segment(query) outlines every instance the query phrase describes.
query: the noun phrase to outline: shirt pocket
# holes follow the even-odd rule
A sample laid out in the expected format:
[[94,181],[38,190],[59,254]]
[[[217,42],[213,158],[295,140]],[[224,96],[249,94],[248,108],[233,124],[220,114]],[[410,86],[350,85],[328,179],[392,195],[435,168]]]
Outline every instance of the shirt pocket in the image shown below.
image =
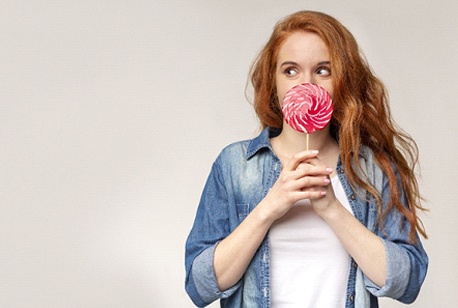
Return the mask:
[[250,204],[248,203],[238,203],[236,204],[237,210],[237,214],[240,221],[241,221],[247,217],[250,212]]

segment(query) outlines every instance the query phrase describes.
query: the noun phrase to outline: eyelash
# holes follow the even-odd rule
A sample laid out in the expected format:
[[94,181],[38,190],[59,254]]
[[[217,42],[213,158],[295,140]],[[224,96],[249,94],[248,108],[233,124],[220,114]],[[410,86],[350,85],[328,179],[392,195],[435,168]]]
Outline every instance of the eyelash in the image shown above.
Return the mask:
[[[296,74],[298,73],[296,68],[292,67],[288,67],[283,71],[286,76],[296,76],[292,74]],[[323,75],[322,73],[319,73],[324,70],[328,72],[324,74],[330,76],[331,74],[331,70],[329,67],[325,66],[320,66],[316,71],[317,74],[319,75]],[[292,72],[294,73],[291,73]]]
[[289,67],[284,70],[284,74],[288,76],[292,76],[293,75],[289,72],[294,71],[295,74],[297,74],[297,70],[296,69],[292,67]]
[[327,71],[326,75],[331,75],[331,70],[330,68],[326,66],[321,66],[323,67],[320,67],[316,70],[317,74],[320,74],[320,71],[325,70]]

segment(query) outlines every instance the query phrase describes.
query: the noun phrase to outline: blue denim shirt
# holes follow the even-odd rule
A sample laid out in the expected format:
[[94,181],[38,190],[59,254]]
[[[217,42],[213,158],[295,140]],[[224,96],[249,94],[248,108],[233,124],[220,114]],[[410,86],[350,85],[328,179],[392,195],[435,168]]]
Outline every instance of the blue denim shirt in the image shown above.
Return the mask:
[[[270,266],[269,235],[265,237],[242,278],[237,284],[227,290],[218,290],[213,265],[213,257],[215,248],[219,242],[229,235],[265,196],[279,176],[282,167],[278,158],[273,152],[269,138],[280,132],[266,128],[257,138],[232,144],[224,149],[214,163],[201,197],[193,227],[187,239],[185,260],[186,272],[185,289],[197,307],[203,307],[220,298],[222,307],[270,307]],[[384,233],[377,227],[378,209],[373,199],[368,197],[365,191],[354,191],[350,186],[339,158],[336,170],[356,218],[368,228],[382,239],[385,245],[387,269],[385,286],[379,287],[367,279],[352,258],[348,278],[346,307],[378,307],[377,297],[385,296],[393,298],[405,303],[410,303],[415,300],[426,275],[428,259],[419,239],[416,245],[408,242],[409,223],[396,211],[392,211],[386,216]],[[368,179],[380,193],[385,206],[389,198],[389,189],[386,177],[375,163],[372,153],[368,148],[362,148],[360,162],[364,171],[363,177]]]

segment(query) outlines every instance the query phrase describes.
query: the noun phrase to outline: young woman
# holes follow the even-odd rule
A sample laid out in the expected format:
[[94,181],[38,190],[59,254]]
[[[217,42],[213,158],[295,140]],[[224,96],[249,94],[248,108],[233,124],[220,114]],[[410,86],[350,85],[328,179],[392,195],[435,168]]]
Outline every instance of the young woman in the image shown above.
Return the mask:
[[[415,300],[426,275],[428,260],[417,233],[427,237],[416,212],[422,209],[414,169],[417,157],[415,142],[395,126],[391,118],[383,84],[375,77],[360,54],[356,41],[349,31],[334,18],[319,12],[304,11],[290,15],[277,24],[271,37],[253,65],[251,79],[254,89],[254,106],[264,131],[257,138],[230,145],[223,150],[214,163],[201,197],[194,224],[186,244],[186,290],[195,304],[202,307],[220,298],[222,307],[377,307],[377,297],[387,296],[408,304]],[[294,86],[310,82],[324,88],[332,95],[334,112],[331,122],[323,129],[307,135],[291,128],[283,119],[281,105],[286,92]]]

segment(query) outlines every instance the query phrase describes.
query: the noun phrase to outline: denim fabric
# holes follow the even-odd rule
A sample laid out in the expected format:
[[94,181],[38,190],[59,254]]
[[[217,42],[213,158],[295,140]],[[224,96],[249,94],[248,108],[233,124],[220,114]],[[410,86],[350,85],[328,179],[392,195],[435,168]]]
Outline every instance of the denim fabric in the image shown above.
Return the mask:
[[[264,197],[277,179],[281,170],[281,163],[272,150],[269,139],[280,132],[267,127],[257,138],[232,144],[225,148],[215,161],[203,191],[192,229],[187,239],[185,260],[186,274],[185,288],[190,297],[197,306],[203,307],[218,299],[221,299],[221,307],[235,308],[244,307],[270,307],[270,268],[269,235],[264,239],[241,280],[228,290],[218,290],[213,265],[213,254],[218,243],[231,233]],[[349,183],[339,158],[336,170],[356,218],[384,241],[387,266],[386,284],[381,288],[372,283],[360,270],[355,262],[351,260],[347,289],[346,307],[378,307],[376,297],[387,296],[405,303],[412,303],[417,296],[426,275],[428,259],[420,241],[415,245],[407,241],[409,225],[397,211],[391,211],[386,218],[384,232],[377,228],[378,210],[373,199],[367,197],[367,192],[360,190],[354,191]],[[385,206],[389,199],[389,189],[386,177],[375,163],[372,153],[368,148],[362,148],[360,162],[365,173],[361,175],[372,183],[381,194]]]

